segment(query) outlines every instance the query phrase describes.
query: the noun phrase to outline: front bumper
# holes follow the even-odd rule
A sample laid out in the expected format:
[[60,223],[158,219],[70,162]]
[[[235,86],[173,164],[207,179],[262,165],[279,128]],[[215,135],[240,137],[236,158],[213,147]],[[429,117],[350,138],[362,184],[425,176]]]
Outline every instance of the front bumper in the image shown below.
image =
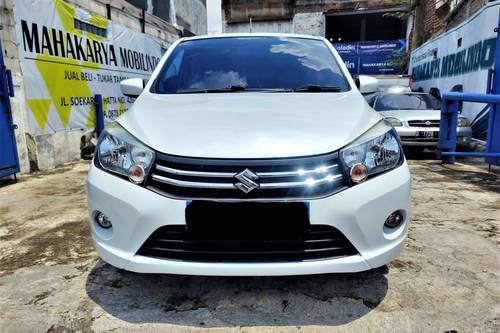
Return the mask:
[[[159,227],[170,224],[185,224],[186,201],[168,198],[103,171],[92,165],[88,177],[88,204],[94,244],[101,258],[114,266],[135,272],[152,273],[165,273],[195,275],[251,276],[293,275],[364,271],[384,265],[400,253],[404,244],[409,221],[410,195],[410,175],[406,162],[398,168],[326,198],[309,201],[310,217],[311,224],[329,224],[340,230],[356,248],[360,254],[336,259],[294,262],[264,263],[201,263],[159,259],[137,255],[137,251],[150,235]],[[388,215],[396,210],[403,210],[405,218],[404,223],[396,229],[390,230],[384,229],[383,224]],[[113,227],[109,229],[102,229],[94,221],[95,211],[101,211],[111,219]]]
[[[433,132],[438,133],[440,128],[434,127],[414,127],[404,126],[402,127],[397,127],[395,128],[401,140],[403,146],[430,147],[438,147],[438,139],[437,137],[426,139],[428,138],[418,138],[417,136],[419,132]],[[457,146],[462,147],[467,147],[470,145],[472,137],[472,129],[469,127],[457,127]]]

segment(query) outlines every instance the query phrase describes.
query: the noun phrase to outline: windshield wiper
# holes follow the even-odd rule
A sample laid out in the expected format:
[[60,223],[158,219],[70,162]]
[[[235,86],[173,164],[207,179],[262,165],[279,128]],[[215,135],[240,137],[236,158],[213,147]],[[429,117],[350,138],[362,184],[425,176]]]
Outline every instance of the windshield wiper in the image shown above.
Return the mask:
[[328,86],[312,85],[308,85],[303,87],[292,89],[290,90],[293,92],[339,92],[343,90],[341,87],[337,86]]
[[330,86],[310,85],[298,88],[287,89],[279,88],[249,88],[239,85],[231,85],[231,86],[223,88],[197,89],[181,89],[177,90],[177,94],[184,94],[207,93],[218,93],[239,92],[243,91],[250,92],[259,92],[257,91],[266,92],[339,92],[343,90],[341,87],[335,86]]
[[238,85],[231,85],[231,86],[223,88],[200,89],[185,89],[177,90],[177,94],[202,93],[218,93],[233,92],[237,92],[246,90],[246,87]]

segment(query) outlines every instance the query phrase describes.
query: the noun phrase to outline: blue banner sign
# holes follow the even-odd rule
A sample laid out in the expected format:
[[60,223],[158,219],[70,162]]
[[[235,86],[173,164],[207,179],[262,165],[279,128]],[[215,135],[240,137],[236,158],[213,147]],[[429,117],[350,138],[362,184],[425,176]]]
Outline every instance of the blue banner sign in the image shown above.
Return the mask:
[[389,59],[396,53],[401,53],[405,51],[406,47],[406,41],[402,39],[400,40],[379,41],[369,42],[337,43],[333,43],[333,45],[345,63],[350,73],[358,75],[379,74],[399,74],[400,70],[388,64]]

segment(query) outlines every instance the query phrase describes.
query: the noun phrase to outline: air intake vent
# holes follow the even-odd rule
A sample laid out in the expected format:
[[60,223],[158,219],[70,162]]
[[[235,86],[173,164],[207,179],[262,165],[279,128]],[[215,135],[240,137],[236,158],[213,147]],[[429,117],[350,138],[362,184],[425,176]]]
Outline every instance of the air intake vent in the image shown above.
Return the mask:
[[[280,203],[278,207],[266,206],[266,209],[272,209],[277,216],[281,212],[288,211],[278,223],[273,225],[272,221],[258,222],[254,225],[245,220],[241,222],[236,215],[231,224],[225,215],[220,215],[222,223],[212,222],[211,216],[203,221],[199,220],[207,211],[200,212],[199,216],[190,216],[191,212],[187,210],[186,214],[189,219],[197,219],[199,221],[185,225],[170,225],[159,228],[151,235],[138,251],[137,255],[170,260],[177,260],[195,262],[292,262],[330,259],[359,254],[357,250],[340,231],[330,225],[308,225],[307,210],[300,208],[301,203]],[[235,210],[244,214],[245,209],[235,206]],[[221,203],[201,203],[202,206],[211,205],[217,205]],[[248,210],[259,211],[258,207],[248,207]],[[287,219],[291,222],[290,227],[286,229]],[[231,210],[225,212],[230,214]]]

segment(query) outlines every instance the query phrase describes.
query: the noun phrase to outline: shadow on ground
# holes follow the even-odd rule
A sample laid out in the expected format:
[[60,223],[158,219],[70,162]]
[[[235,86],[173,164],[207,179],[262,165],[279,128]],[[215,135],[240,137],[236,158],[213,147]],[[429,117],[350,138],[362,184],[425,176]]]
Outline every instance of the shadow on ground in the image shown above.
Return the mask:
[[[440,168],[428,168],[432,171],[436,172],[436,173],[449,179],[450,178],[456,181],[478,186],[482,190],[491,192],[500,193],[500,175],[496,169],[490,172],[486,170],[465,170],[462,168],[455,168],[451,165],[440,165]],[[482,164],[486,167],[485,163]]]
[[4,177],[0,177],[0,187],[15,184],[17,183],[17,180],[12,176],[6,176]]
[[407,160],[436,160],[438,159],[437,155],[437,151],[434,149],[426,149],[410,147],[403,147],[404,154]]
[[125,321],[133,323],[165,323],[198,327],[264,326],[283,325],[291,326],[312,325],[341,325],[355,320],[365,315],[377,306],[384,298],[387,292],[388,284],[386,276],[387,266],[372,271],[354,274],[338,274],[288,277],[213,277],[140,274],[119,270],[99,260],[91,270],[86,283],[86,290],[89,297],[111,315]]
[[[431,150],[411,149],[411,147],[407,147],[403,149],[407,160],[424,160],[428,162],[421,165],[425,170],[427,181],[447,182],[450,179],[460,182],[478,186],[485,191],[500,193],[500,173],[498,167],[493,167],[488,172],[488,165],[483,158],[475,158],[457,157],[456,162],[461,165],[455,166],[451,164],[442,164],[435,150]],[[438,177],[432,177],[432,173],[438,174]],[[418,172],[418,170],[413,170],[413,173]]]

